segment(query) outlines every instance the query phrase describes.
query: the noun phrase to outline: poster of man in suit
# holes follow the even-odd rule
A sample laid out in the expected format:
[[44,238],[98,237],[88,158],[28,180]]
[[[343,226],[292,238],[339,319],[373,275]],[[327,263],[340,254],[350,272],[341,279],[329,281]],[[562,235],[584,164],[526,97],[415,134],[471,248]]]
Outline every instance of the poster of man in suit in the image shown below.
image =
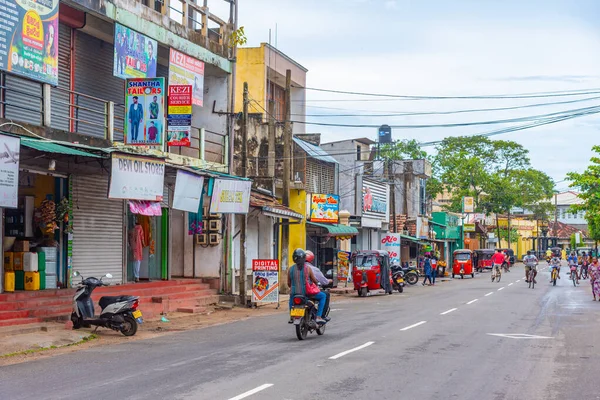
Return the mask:
[[126,80],[126,111],[124,131],[124,142],[130,145],[163,146],[165,125],[164,104],[165,97],[164,78],[135,78]]

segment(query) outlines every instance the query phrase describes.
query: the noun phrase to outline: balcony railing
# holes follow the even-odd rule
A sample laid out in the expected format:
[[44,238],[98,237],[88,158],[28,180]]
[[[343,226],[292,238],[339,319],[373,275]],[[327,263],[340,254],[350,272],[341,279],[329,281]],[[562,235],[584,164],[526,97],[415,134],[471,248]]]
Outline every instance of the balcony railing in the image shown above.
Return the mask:
[[[32,125],[43,126],[69,132],[76,133],[112,141],[123,142],[125,108],[123,105],[85,94],[58,87],[31,81],[0,72],[0,117],[14,121]],[[192,126],[191,147],[169,148],[170,152],[177,154],[200,159],[212,163],[228,165],[229,137],[225,134]],[[25,83],[26,87],[7,85],[7,77]]]

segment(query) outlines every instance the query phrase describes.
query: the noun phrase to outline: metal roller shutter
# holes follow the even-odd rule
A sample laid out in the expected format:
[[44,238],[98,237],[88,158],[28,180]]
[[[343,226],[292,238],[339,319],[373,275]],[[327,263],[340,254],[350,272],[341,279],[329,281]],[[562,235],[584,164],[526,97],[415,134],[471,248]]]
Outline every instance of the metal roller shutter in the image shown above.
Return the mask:
[[51,122],[52,128],[68,131],[70,130],[69,123],[69,108],[70,97],[67,91],[70,90],[71,80],[71,38],[72,28],[60,22],[59,27],[59,39],[58,44],[59,48],[58,57],[58,88],[52,88]]
[[13,75],[5,74],[5,117],[6,119],[18,121],[35,125],[42,125],[42,113],[43,109],[42,92],[42,83],[33,81]]
[[73,183],[73,270],[79,271],[84,277],[93,276],[99,278],[107,273],[113,274],[113,278],[108,282],[115,283],[123,283],[123,229],[124,223],[123,218],[124,210],[122,201],[107,199],[108,183],[108,176],[88,176],[74,175]]
[[[113,45],[77,30],[76,34],[75,57],[76,61],[75,76],[75,91],[96,98],[92,99],[81,96],[76,97],[75,103],[81,107],[103,112],[104,103],[96,99],[115,102],[115,127],[119,129],[115,131],[115,141],[123,141],[122,128],[124,113],[124,80],[113,76],[113,66],[114,52]],[[97,137],[105,137],[105,117],[102,113],[92,112],[80,108],[76,117],[81,120],[76,126],[75,130],[79,133]]]

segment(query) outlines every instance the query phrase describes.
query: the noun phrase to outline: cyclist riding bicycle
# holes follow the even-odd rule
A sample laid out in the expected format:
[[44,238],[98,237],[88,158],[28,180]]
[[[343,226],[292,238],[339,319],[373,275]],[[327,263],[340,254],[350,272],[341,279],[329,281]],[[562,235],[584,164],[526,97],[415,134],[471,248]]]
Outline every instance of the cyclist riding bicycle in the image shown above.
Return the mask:
[[[559,280],[560,278],[560,272],[561,262],[559,258],[557,257],[553,257],[550,262],[550,272],[552,277],[552,275],[553,269],[557,269],[557,276]],[[550,282],[552,283],[552,279]]]
[[531,253],[531,251],[528,251],[526,256],[523,258],[523,262],[525,265],[525,274],[526,282],[529,283],[529,274],[532,269],[533,269],[534,273],[534,283],[538,283],[536,282],[537,270],[538,260],[536,256]]
[[572,252],[567,261],[568,261],[569,266],[570,270],[571,273],[575,272],[575,278],[577,285],[578,283],[579,278],[578,271],[578,258],[574,251]]
[[493,265],[492,270],[492,274],[495,274],[496,272],[500,272],[501,267],[505,260],[505,256],[500,249],[497,249],[495,254],[492,257],[492,261]]

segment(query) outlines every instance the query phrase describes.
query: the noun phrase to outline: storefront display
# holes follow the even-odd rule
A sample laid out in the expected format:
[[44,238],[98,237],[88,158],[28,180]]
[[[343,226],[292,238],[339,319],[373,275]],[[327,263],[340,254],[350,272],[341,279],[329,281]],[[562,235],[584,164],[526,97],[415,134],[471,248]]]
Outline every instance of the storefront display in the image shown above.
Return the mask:
[[167,229],[162,222],[162,218],[167,218],[167,213],[165,208],[160,216],[151,216],[134,214],[130,208],[127,213],[128,223],[128,247],[127,280],[136,282],[140,280],[157,280],[162,279],[166,275],[163,270],[167,268],[162,256],[164,251],[162,237],[167,233],[163,231]]

